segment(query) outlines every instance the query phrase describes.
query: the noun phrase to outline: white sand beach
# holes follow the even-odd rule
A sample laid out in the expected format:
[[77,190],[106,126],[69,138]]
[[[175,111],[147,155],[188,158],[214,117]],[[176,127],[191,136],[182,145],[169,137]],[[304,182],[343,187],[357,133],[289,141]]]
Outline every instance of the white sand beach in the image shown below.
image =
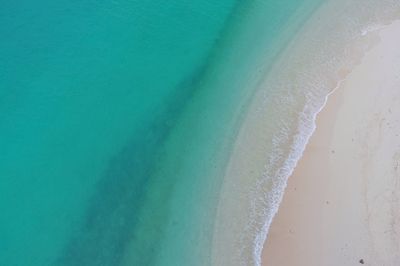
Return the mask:
[[395,266],[400,265],[400,22],[399,21],[371,33],[379,37],[379,42],[364,55],[361,62],[350,72],[340,86],[329,98],[327,104],[318,116],[316,129],[303,155],[289,181],[282,203],[269,231],[268,237],[264,246],[262,262],[263,266],[348,266],[352,265]]

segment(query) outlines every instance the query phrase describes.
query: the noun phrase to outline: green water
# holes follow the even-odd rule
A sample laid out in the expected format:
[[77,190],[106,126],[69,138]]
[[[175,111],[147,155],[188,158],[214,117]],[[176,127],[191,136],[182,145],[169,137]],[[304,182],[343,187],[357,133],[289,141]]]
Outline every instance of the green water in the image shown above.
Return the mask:
[[210,248],[213,230],[213,219],[224,167],[247,104],[262,75],[269,68],[265,60],[273,58],[288,37],[281,33],[288,25],[289,18],[306,2],[313,9],[317,1],[273,0],[243,1],[226,0],[216,1],[187,0],[165,1],[15,1],[3,0],[0,10],[0,265],[210,265]]

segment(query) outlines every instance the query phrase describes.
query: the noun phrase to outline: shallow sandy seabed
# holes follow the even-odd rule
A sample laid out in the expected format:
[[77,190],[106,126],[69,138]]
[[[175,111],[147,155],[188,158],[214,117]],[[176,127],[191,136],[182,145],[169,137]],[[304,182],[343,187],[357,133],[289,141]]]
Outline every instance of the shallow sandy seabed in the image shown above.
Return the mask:
[[335,92],[330,96],[327,104],[318,117],[316,130],[309,143],[303,156],[289,180],[283,201],[270,229],[267,241],[264,246],[262,262],[266,266],[320,266],[375,265],[396,266],[400,265],[400,48],[400,22],[399,21],[369,34],[375,34],[379,41],[363,58],[360,64],[353,69]]

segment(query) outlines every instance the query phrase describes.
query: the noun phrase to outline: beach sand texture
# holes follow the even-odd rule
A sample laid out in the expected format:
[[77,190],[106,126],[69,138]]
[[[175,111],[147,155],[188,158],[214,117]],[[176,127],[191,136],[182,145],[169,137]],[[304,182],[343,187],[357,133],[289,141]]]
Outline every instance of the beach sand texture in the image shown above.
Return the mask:
[[308,145],[304,154],[290,179],[280,208],[272,224],[264,247],[262,263],[266,266],[317,266],[378,265],[393,266],[400,265],[400,48],[400,22],[399,21],[369,34],[375,34],[378,41],[366,54],[359,65],[355,67],[328,100],[327,104],[317,117],[317,128]]

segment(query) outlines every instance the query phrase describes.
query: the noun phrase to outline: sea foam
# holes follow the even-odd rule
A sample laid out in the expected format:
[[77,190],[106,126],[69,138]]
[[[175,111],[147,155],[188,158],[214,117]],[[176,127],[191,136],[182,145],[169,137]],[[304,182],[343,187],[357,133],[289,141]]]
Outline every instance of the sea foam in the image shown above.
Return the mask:
[[315,121],[318,114],[325,105],[329,96],[368,50],[379,39],[373,32],[400,17],[400,2],[393,0],[377,1],[345,0],[335,1],[331,0],[324,3],[298,32],[267,74],[264,81],[256,93],[237,138],[235,147],[227,169],[220,197],[214,235],[213,260],[214,265],[261,265],[261,252],[274,216],[278,209],[289,177],[293,171],[316,127]]

